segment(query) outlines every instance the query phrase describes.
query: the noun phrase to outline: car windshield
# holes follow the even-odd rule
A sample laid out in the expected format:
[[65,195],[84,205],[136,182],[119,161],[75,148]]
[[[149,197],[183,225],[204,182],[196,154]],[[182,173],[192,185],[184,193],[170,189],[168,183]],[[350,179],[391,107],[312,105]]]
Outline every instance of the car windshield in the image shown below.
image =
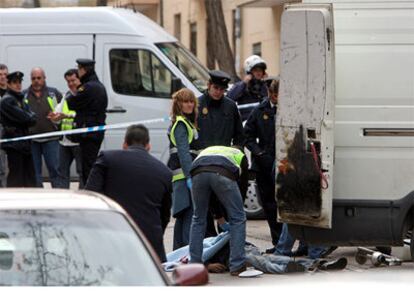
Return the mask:
[[178,43],[158,43],[157,45],[160,50],[167,56],[194,85],[202,93],[207,87],[207,82],[209,79],[209,77],[207,69],[203,67],[196,57],[182,46]]
[[0,211],[0,285],[13,286],[90,286],[113,285],[124,286],[133,285],[137,286],[166,285],[165,281],[143,243],[122,214],[114,212],[104,211],[55,211],[22,210],[18,211]]

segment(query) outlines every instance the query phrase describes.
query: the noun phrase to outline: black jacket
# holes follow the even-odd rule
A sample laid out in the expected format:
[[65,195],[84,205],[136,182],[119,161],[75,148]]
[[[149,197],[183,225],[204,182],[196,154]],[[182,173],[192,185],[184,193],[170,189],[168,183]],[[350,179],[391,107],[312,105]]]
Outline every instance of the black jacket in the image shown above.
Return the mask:
[[163,241],[163,235],[168,223],[170,219],[171,197],[172,187],[172,172],[162,163],[149,154],[144,148],[138,146],[134,146],[126,150],[121,150],[101,151],[94,166],[91,171],[85,189],[95,191],[104,194],[118,202],[128,213],[143,232],[159,256],[163,263],[166,259]]
[[105,87],[99,80],[95,72],[89,72],[81,77],[81,84],[76,95],[67,97],[68,107],[72,110],[76,111],[75,123],[78,128],[96,126],[105,124],[106,115],[106,111],[108,103],[108,99]]
[[[7,90],[0,103],[0,121],[3,126],[3,131],[2,138],[11,138],[29,135],[29,127],[33,126],[36,122],[36,114],[31,111],[29,107],[24,101],[24,94],[10,90]],[[23,153],[31,154],[31,141],[28,140],[2,143],[1,147],[6,150],[11,149],[17,150]]]
[[199,140],[201,148],[206,148],[212,146],[229,146],[233,145],[244,146],[244,141],[243,128],[241,118],[235,102],[225,96],[219,101],[211,99],[207,92],[199,98],[199,114],[198,118]]
[[275,127],[276,107],[271,107],[269,99],[265,98],[258,106],[254,108],[245,125],[244,130],[246,138],[246,147],[252,152],[253,168],[254,170],[271,171],[275,157]]

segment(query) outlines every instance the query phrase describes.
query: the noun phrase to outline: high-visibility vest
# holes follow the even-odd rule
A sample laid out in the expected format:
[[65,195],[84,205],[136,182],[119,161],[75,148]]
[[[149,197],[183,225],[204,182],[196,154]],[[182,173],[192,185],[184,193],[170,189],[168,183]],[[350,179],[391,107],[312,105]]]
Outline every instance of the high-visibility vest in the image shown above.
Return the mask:
[[199,159],[204,157],[213,156],[218,156],[223,157],[230,161],[233,165],[237,167],[239,171],[240,174],[241,172],[241,163],[245,154],[238,149],[230,147],[224,146],[211,146],[201,151],[195,160],[197,161]]
[[61,101],[63,102],[62,113],[72,117],[62,119],[61,124],[61,130],[69,130],[73,129],[74,116],[76,115],[76,112],[72,110],[69,109],[66,99],[65,99]]
[[190,148],[190,153],[193,160],[197,155],[197,145],[198,133],[196,127],[188,120],[183,116],[177,116],[174,124],[171,128],[168,134],[170,142],[170,158],[168,162],[168,166],[173,172],[173,177],[172,182],[177,181],[186,178],[180,164],[178,156],[178,151],[176,145],[176,140],[174,134],[174,132],[179,123],[182,122],[186,127],[188,135],[188,141]]

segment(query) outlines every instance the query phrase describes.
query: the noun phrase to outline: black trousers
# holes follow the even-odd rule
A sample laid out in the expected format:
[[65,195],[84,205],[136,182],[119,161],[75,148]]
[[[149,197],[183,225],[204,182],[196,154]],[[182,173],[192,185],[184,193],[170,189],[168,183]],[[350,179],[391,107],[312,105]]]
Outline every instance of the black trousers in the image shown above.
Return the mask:
[[23,153],[17,150],[9,149],[6,151],[8,162],[9,173],[7,177],[7,187],[36,187],[36,180],[34,167],[32,155],[29,153]]
[[275,199],[275,187],[271,171],[269,172],[265,172],[259,171],[256,175],[256,180],[260,197],[267,222],[270,229],[271,236],[273,245],[276,246],[282,231],[282,224],[277,222],[277,203]]
[[87,180],[90,172],[93,166],[96,161],[103,139],[103,133],[102,136],[98,135],[99,136],[93,137],[83,138],[79,143],[80,148],[81,152],[82,166],[82,175],[83,185],[86,185]]

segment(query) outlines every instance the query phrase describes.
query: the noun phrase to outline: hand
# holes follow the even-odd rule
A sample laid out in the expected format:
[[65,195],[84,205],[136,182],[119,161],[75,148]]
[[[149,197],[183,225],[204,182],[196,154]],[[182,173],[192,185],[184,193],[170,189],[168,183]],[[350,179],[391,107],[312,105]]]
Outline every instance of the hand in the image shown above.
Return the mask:
[[248,74],[244,77],[243,82],[245,82],[247,85],[249,82],[252,78],[253,77],[252,74]]
[[54,122],[60,121],[62,119],[66,117],[66,115],[62,113],[50,112],[49,113],[47,116],[48,119]]
[[186,181],[187,188],[191,191],[192,189],[192,179],[191,178],[187,178]]
[[223,224],[219,224],[219,226],[221,229],[222,230],[225,232],[230,230],[230,226],[228,222],[226,220]]

